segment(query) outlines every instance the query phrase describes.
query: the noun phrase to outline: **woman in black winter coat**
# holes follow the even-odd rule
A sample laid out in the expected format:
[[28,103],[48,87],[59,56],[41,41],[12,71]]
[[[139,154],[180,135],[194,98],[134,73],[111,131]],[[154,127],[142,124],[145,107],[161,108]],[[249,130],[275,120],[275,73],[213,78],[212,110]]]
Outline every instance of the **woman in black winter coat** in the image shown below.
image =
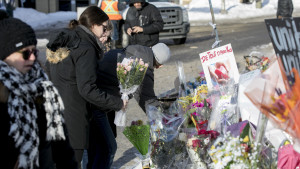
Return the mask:
[[[101,44],[99,40],[107,30],[108,16],[99,8],[95,6],[89,6],[81,15],[78,22],[74,22],[74,29],[64,29],[51,37],[47,46],[47,61],[46,65],[49,70],[50,78],[58,89],[61,95],[65,105],[65,120],[69,132],[71,145],[75,151],[77,162],[81,161],[84,149],[87,149],[89,127],[95,131],[102,139],[104,143],[97,148],[102,150],[97,152],[98,154],[88,152],[89,160],[89,165],[100,169],[110,168],[117,148],[117,144],[109,125],[106,127],[107,118],[105,110],[111,110],[118,111],[123,108],[125,104],[120,97],[111,95],[99,89],[96,84],[97,78],[97,68],[98,70],[97,60],[101,59],[104,51],[100,48]],[[91,126],[88,125],[91,118]]]
[[70,145],[64,122],[63,112],[64,106],[58,91],[50,81],[38,62],[36,60],[38,53],[36,46],[37,42],[35,34],[33,30],[30,26],[18,19],[12,18],[0,19],[0,113],[0,130],[1,138],[4,142],[2,148],[3,155],[0,160],[1,168],[50,169],[77,169],[77,164],[74,157],[74,153]]

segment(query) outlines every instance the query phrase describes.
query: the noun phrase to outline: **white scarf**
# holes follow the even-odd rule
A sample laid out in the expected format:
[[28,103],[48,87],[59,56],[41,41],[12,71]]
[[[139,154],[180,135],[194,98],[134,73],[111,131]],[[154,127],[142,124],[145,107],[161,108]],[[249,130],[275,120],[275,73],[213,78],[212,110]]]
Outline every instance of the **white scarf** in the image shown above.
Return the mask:
[[63,128],[64,119],[63,118],[63,114],[64,106],[61,98],[57,90],[49,80],[47,76],[40,66],[39,63],[35,62],[32,68],[28,73],[24,74],[21,73],[14,68],[8,65],[4,62],[0,60],[0,80],[8,89],[10,93],[8,99],[8,114],[12,120],[10,122],[11,126],[8,135],[14,138],[15,143],[15,147],[20,149],[19,160],[19,168],[34,168],[35,166],[39,166],[38,153],[39,142],[38,131],[38,126],[36,121],[37,117],[37,112],[34,101],[36,97],[41,96],[45,99],[44,106],[46,112],[47,128],[46,140],[58,140],[65,139]]

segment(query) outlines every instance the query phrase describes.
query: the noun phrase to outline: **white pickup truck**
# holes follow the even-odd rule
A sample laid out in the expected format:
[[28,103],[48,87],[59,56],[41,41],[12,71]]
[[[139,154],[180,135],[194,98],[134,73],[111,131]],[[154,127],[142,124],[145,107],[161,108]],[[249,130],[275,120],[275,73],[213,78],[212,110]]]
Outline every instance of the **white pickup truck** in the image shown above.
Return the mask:
[[[164,26],[163,31],[160,32],[159,36],[160,40],[167,39],[173,39],[173,40],[176,45],[180,44],[184,44],[186,42],[187,34],[188,34],[190,30],[190,26],[187,9],[177,4],[169,2],[169,0],[146,0],[146,2],[148,2],[156,6],[159,10],[162,16],[163,22],[164,20]],[[120,11],[122,14],[123,19],[119,23],[119,34],[120,36],[118,44],[122,45],[122,47],[124,47],[128,46],[129,42],[129,38],[124,29],[124,23],[126,19],[126,15],[129,8],[128,4],[130,0],[119,0],[120,3],[125,3],[127,4],[127,8],[122,11]],[[83,12],[86,7],[78,7],[77,10],[77,17],[79,18],[80,14]],[[100,6],[101,2],[102,1],[99,1],[98,6]]]
[[[162,18],[164,22],[164,26],[163,31],[160,32],[159,36],[160,40],[165,39],[173,39],[174,43],[177,44],[184,44],[186,40],[188,34],[190,30],[190,26],[187,9],[181,6],[174,3],[169,2],[169,0],[146,0],[146,2],[148,2],[156,6],[159,10],[162,16]],[[125,47],[128,45],[128,36],[125,32],[123,27],[124,21],[121,21],[119,26],[120,30],[120,31],[122,46]],[[126,20],[126,16],[128,8],[127,8],[121,12],[124,20]],[[119,2],[125,2],[129,5],[129,0],[119,0]]]

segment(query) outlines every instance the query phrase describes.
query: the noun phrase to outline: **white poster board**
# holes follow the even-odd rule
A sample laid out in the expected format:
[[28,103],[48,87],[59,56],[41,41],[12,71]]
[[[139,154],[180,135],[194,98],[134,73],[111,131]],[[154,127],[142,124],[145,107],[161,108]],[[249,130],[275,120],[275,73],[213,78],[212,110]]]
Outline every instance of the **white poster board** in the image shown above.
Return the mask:
[[236,62],[231,44],[228,44],[223,46],[204,52],[199,54],[203,69],[206,78],[208,89],[210,90],[220,85],[226,84],[228,81],[233,79],[235,84],[238,83],[239,78],[239,74]]

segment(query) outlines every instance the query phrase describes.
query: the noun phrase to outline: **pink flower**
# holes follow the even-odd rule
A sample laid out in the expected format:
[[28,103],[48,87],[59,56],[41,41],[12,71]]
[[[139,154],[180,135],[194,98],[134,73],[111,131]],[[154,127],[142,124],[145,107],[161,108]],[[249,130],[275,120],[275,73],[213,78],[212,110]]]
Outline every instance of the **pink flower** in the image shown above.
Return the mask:
[[247,123],[246,123],[242,124],[242,126],[240,128],[240,132],[241,134],[243,130]]
[[145,67],[148,67],[150,65],[147,63],[145,63]]
[[142,71],[145,69],[143,68],[138,69],[141,71]]
[[193,112],[192,115],[197,116],[199,115],[195,112]]
[[144,63],[142,59],[139,61],[140,66],[141,65],[144,65]]
[[131,66],[127,66],[125,69],[128,71],[130,71],[132,67]]
[[204,129],[200,129],[202,130],[198,131],[198,135],[210,135],[211,140],[212,139],[215,139],[220,135],[217,131],[211,130],[208,131]]
[[204,71],[202,71],[199,73],[200,77],[205,77]]
[[124,70],[124,74],[128,73],[126,72],[128,71]]
[[192,105],[194,106],[192,107],[204,107],[204,104],[202,102],[198,102],[198,101]]
[[201,141],[199,140],[192,140],[192,145],[194,148],[197,147],[201,147]]
[[209,102],[211,102],[209,98],[207,99],[206,100],[207,103],[209,108],[212,108],[212,104]]

